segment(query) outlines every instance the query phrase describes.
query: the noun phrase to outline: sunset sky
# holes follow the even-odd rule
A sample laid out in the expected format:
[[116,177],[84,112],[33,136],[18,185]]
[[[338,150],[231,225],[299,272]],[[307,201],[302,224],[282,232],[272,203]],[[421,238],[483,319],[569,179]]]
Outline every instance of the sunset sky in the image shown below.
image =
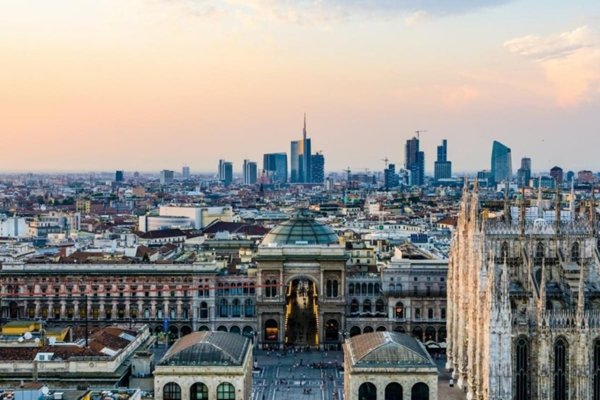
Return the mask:
[[262,153],[289,151],[289,141],[301,137],[303,112],[307,112],[308,130],[314,149],[325,153],[327,170],[383,169],[383,157],[402,165],[405,141],[418,129],[429,131],[422,135],[427,171],[432,170],[436,147],[444,137],[449,140],[449,156],[456,172],[489,168],[492,140],[497,139],[512,148],[515,172],[522,156],[531,156],[536,172],[559,164],[566,169],[600,169],[600,1],[520,0],[313,0],[0,0],[0,132],[1,136],[0,171],[65,171],[98,170],[155,171],[189,165],[193,171],[215,171],[219,158],[231,159],[238,172],[245,157],[257,161],[262,168]]

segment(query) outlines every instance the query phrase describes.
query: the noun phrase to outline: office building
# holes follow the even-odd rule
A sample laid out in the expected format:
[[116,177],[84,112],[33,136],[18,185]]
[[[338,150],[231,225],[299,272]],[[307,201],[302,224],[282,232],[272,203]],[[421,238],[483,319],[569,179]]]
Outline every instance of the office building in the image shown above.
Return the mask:
[[246,185],[251,185],[256,184],[257,180],[257,163],[245,159],[243,163],[243,183]]
[[554,166],[550,171],[550,176],[555,180],[558,185],[561,185],[563,182],[563,177],[564,177],[563,173],[563,169],[557,166]]
[[183,166],[182,169],[182,177],[185,181],[186,180],[190,179],[190,170],[189,166]]
[[434,164],[434,178],[437,182],[442,179],[450,179],[452,176],[452,164],[447,158],[447,141],[448,140],[444,139],[441,145],[437,147],[437,160]]
[[233,180],[233,166],[232,162],[226,161],[222,159],[220,160],[219,161],[219,179],[223,184],[227,186],[231,184]]
[[115,173],[115,182],[123,182],[124,180],[124,171],[122,170],[117,170]]
[[263,155],[263,170],[267,177],[269,183],[286,183],[288,178],[287,155],[286,153],[268,153]]
[[519,187],[527,187],[530,185],[531,175],[531,169],[532,165],[531,158],[524,157],[521,161],[521,166],[517,172],[518,183]]
[[303,137],[301,140],[293,141],[291,143],[291,158],[290,162],[291,166],[291,183],[308,183],[312,182],[312,168],[311,145],[311,139],[307,138],[306,121],[306,114],[304,118]]
[[399,186],[399,179],[397,173],[396,175],[396,171],[395,164],[390,163],[384,171],[384,186],[386,190]]
[[160,173],[160,184],[162,185],[166,185],[172,183],[174,179],[174,171],[170,170],[162,170]]
[[311,156],[312,160],[312,183],[324,183],[325,177],[325,160],[323,154],[320,152]]
[[493,144],[491,163],[492,183],[498,183],[512,179],[512,162],[511,149],[498,141],[494,141]]
[[406,157],[405,166],[410,175],[409,180],[409,184],[413,186],[420,186],[424,184],[425,172],[425,156],[424,152],[419,150],[419,138],[414,137],[406,142]]

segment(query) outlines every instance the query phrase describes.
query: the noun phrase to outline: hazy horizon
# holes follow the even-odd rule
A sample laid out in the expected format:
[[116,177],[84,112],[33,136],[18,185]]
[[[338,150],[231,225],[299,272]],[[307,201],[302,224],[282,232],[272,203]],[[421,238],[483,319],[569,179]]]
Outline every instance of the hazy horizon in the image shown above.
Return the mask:
[[541,172],[558,165],[566,170],[599,169],[600,130],[600,2],[588,0],[570,2],[519,0],[452,1],[378,0],[367,2],[356,0],[289,1],[283,0],[109,0],[102,2],[63,0],[48,2],[6,0],[0,19],[0,47],[3,60],[0,78],[1,129],[4,147],[0,157],[0,172],[87,171],[156,171],[189,165],[192,171],[216,171],[218,158],[232,160],[237,173],[244,158],[257,161],[260,169],[263,153],[289,152],[290,142],[301,137],[303,115],[306,111],[313,151],[323,150],[327,171],[340,171],[349,166],[353,171],[382,170],[385,156],[398,166],[404,164],[404,143],[418,130],[428,130],[420,136],[428,171],[432,171],[437,147],[443,138],[449,140],[448,157],[456,173],[489,169],[492,141],[497,139],[511,148],[514,173],[524,156],[532,157],[533,170]]

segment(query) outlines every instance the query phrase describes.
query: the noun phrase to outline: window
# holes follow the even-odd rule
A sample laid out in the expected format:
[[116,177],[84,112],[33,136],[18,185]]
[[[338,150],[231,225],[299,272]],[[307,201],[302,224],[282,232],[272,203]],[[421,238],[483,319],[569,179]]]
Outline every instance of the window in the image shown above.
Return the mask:
[[208,319],[208,306],[206,302],[201,302],[200,307],[200,314],[199,318],[202,319]]
[[362,384],[359,388],[358,399],[363,400],[376,400],[377,398],[377,390],[375,385],[369,382],[367,382]]
[[222,317],[228,317],[229,315],[229,305],[227,300],[226,299],[222,299],[220,303],[219,310],[219,316]]
[[205,384],[201,383],[196,383],[191,386],[190,391],[190,400],[207,400],[209,399],[208,388]]
[[348,294],[350,295],[354,295],[354,284],[352,283],[350,283],[348,289]]
[[515,400],[527,400],[530,398],[528,389],[529,381],[529,373],[528,344],[527,339],[521,338],[517,341],[515,350],[516,354],[515,382],[516,386]]
[[434,310],[431,308],[429,308],[428,311],[428,319],[433,319],[434,317]]
[[375,309],[377,313],[383,313],[385,308],[385,305],[382,299],[378,299],[376,302]]
[[411,393],[411,400],[429,400],[429,386],[424,383],[418,383],[413,386]]
[[415,319],[420,319],[421,317],[421,309],[419,308],[415,308]]
[[562,338],[560,338],[555,342],[554,349],[554,395],[553,400],[567,400],[568,396],[567,385],[567,379],[566,375],[568,354],[566,341]]
[[577,262],[578,264],[580,257],[580,247],[578,242],[575,242],[572,247],[571,252],[571,261],[573,262]]
[[372,310],[371,301],[368,299],[366,299],[363,303],[363,312],[366,313],[370,313]]
[[402,386],[398,383],[394,382],[395,383],[391,383],[386,387],[385,392],[385,400],[403,400],[403,390]]
[[248,299],[245,301],[244,308],[244,313],[245,317],[253,317],[254,315],[254,305],[252,299]]
[[445,308],[441,308],[440,313],[441,311],[441,319],[444,320],[446,319],[446,310]]
[[357,300],[355,299],[354,298],[351,302],[350,308],[350,312],[353,313],[358,313],[359,311],[359,304]]
[[397,302],[395,307],[395,311],[396,319],[403,319],[404,317],[404,307],[402,302]]
[[229,383],[221,383],[217,388],[217,400],[235,400],[235,390],[234,386]]
[[240,317],[241,315],[241,304],[239,299],[234,299],[232,303],[232,309],[231,311],[232,317]]
[[181,400],[181,387],[176,383],[171,382],[166,384],[163,388],[163,399],[166,400]]

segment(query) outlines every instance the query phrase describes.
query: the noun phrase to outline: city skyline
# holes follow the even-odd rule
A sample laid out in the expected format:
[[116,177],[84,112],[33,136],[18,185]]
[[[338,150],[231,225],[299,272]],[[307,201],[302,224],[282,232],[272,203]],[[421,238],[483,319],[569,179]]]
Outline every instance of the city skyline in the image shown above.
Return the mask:
[[193,171],[211,172],[220,158],[233,160],[236,173],[244,159],[258,160],[265,153],[289,151],[289,143],[302,133],[302,114],[307,111],[309,132],[316,145],[312,150],[327,155],[327,171],[370,169],[384,171],[383,157],[403,166],[405,142],[418,130],[428,130],[421,138],[421,146],[427,156],[425,170],[431,176],[437,144],[447,138],[456,174],[488,168],[490,143],[497,139],[513,150],[513,161],[531,156],[536,170],[545,171],[558,164],[567,170],[600,169],[593,150],[600,145],[598,105],[600,98],[600,5],[589,0],[570,3],[531,1],[486,1],[476,7],[470,2],[432,2],[421,9],[416,3],[375,1],[366,5],[329,1],[314,3],[253,0],[243,5],[235,1],[136,1],[85,3],[64,0],[50,4],[8,1],[0,18],[0,37],[6,62],[0,75],[3,137],[10,139],[0,158],[0,172],[25,171],[141,171],[180,170],[185,163]]

